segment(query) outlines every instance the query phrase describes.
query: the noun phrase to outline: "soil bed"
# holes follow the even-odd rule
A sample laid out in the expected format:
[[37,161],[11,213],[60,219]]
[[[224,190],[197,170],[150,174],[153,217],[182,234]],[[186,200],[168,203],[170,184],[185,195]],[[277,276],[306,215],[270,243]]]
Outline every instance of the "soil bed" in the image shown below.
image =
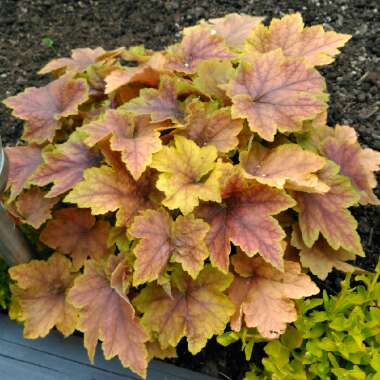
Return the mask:
[[[18,93],[26,87],[42,85],[49,79],[36,75],[36,71],[55,56],[67,56],[72,48],[101,46],[107,49],[144,43],[148,48],[159,49],[178,40],[181,29],[203,18],[218,17],[230,12],[240,12],[254,15],[277,16],[298,11],[302,13],[306,24],[324,24],[325,28],[352,34],[352,39],[334,63],[322,71],[327,80],[330,96],[329,125],[348,124],[355,128],[363,144],[380,151],[380,6],[378,0],[312,0],[304,1],[282,0],[221,0],[193,1],[189,0],[173,1],[149,0],[63,0],[58,2],[54,0],[2,0],[0,10],[0,99]],[[234,345],[224,350],[212,340],[201,353],[194,357],[187,352],[186,345],[181,343],[178,349],[179,358],[175,360],[176,364],[224,379],[241,379],[248,366],[245,361],[239,345]],[[358,220],[360,233],[367,257],[357,260],[357,264],[366,269],[372,270],[377,262],[380,251],[380,208],[369,206],[354,209],[353,213]],[[9,116],[10,112],[0,105],[0,132],[5,144],[15,144],[21,134],[20,122]],[[340,276],[333,272],[323,286],[333,291],[337,288]],[[54,41],[54,48],[44,47],[41,42],[44,36]]]

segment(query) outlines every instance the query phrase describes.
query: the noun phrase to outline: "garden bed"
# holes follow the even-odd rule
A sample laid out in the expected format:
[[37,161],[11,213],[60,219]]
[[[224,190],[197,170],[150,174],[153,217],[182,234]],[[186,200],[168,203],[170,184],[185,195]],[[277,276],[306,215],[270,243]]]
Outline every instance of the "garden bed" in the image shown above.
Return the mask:
[[[127,46],[143,43],[150,48],[158,49],[178,39],[180,29],[202,18],[214,17],[235,11],[258,15],[276,16],[293,11],[301,11],[307,24],[324,23],[326,28],[332,28],[339,32],[350,33],[353,37],[334,64],[322,70],[327,78],[330,95],[329,124],[348,124],[356,128],[362,143],[374,149],[380,149],[380,93],[379,89],[380,75],[378,68],[380,21],[380,9],[376,8],[377,1],[368,2],[354,0],[350,1],[311,1],[307,2],[285,1],[216,1],[212,2],[192,1],[142,1],[137,4],[133,1],[87,1],[77,2],[71,1],[56,3],[52,1],[34,1],[32,5],[27,1],[5,1],[0,14],[1,36],[0,42],[2,49],[0,76],[2,84],[0,98],[13,95],[28,86],[42,84],[47,80],[33,74],[50,59],[57,55],[67,56],[70,49],[85,46],[111,48],[119,46]],[[178,348],[179,358],[174,361],[181,365],[217,376],[235,379],[241,377],[247,367],[243,355],[239,353],[239,345],[231,346],[227,349],[216,348],[216,342],[210,342],[205,350],[196,356],[190,356],[182,345]],[[380,240],[380,211],[371,205],[352,210],[359,223],[359,231],[367,257],[356,262],[363,268],[372,270],[378,259]],[[1,113],[1,133],[6,144],[14,144],[20,135],[19,126],[21,122],[9,117],[9,111]],[[322,286],[333,291],[337,288],[337,280],[341,278],[333,272]],[[54,42],[52,49],[41,45],[42,38],[47,36]]]

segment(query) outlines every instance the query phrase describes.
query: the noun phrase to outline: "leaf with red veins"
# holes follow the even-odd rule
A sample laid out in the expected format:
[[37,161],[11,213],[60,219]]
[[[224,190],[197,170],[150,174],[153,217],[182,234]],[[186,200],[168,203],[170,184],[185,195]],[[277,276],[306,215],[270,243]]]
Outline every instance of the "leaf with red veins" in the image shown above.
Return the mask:
[[105,54],[106,52],[103,48],[99,47],[94,49],[88,48],[83,48],[73,49],[72,52],[71,58],[61,58],[55,59],[49,62],[49,63],[39,70],[38,74],[47,74],[59,70],[63,69],[66,71],[82,72],[86,70],[88,66],[95,63],[97,59]]
[[77,278],[68,296],[69,301],[79,309],[79,318],[78,329],[84,333],[84,343],[91,361],[93,361],[98,341],[102,341],[102,346],[105,358],[109,359],[118,356],[123,365],[130,368],[142,377],[146,377],[147,361],[147,351],[144,343],[148,341],[148,337],[136,315],[134,309],[126,295],[121,294],[119,290],[112,287],[111,282],[111,276],[106,269],[104,264],[89,259],[85,265],[84,273]]
[[140,96],[131,100],[120,107],[121,110],[139,115],[150,115],[152,122],[159,122],[170,119],[174,122],[180,122],[184,116],[184,111],[181,105],[177,99],[177,90],[175,81],[168,77],[162,77],[159,89],[142,89],[140,92]]
[[88,100],[89,94],[89,89],[85,80],[81,79],[73,79],[70,75],[65,75],[43,87],[38,88],[34,87],[28,88],[23,92],[15,96],[7,98],[4,102],[5,105],[13,109],[13,115],[19,118],[27,121],[24,130],[23,138],[31,143],[42,143],[53,140],[56,130],[61,128],[60,118],[66,117],[77,114],[79,105]]
[[214,335],[223,332],[229,319],[234,312],[234,308],[227,296],[223,293],[229,286],[232,280],[232,274],[223,274],[216,269],[206,266],[195,281],[182,271],[173,273],[172,295],[170,297],[159,285],[150,284],[142,290],[133,302],[137,309],[144,314],[142,320],[144,325],[158,340],[162,349],[176,346],[182,337],[187,337],[189,351],[193,354],[198,353],[206,344],[208,339]]
[[208,24],[210,24],[211,29],[211,33],[213,33],[224,38],[226,44],[230,47],[234,48],[238,48],[242,47],[246,39],[250,34],[255,26],[263,21],[265,17],[255,17],[243,14],[232,13],[220,18],[216,18],[208,20]]
[[28,188],[30,185],[30,179],[37,169],[43,162],[42,156],[41,147],[34,145],[27,146],[6,147],[5,152],[7,159],[9,168],[8,170],[7,189],[10,189],[10,193],[9,202],[15,199],[21,192],[24,188]]
[[59,202],[59,198],[46,198],[44,192],[40,189],[34,187],[24,192],[19,196],[15,202],[16,210],[23,223],[26,223],[37,229],[43,224],[46,220],[51,218],[51,211],[54,206]]
[[164,71],[165,57],[160,53],[156,53],[146,62],[136,67],[126,67],[112,71],[105,79],[106,85],[105,93],[108,94],[119,89],[121,87],[131,83],[142,83],[147,86],[154,87],[158,85],[160,81],[160,74]]
[[73,261],[73,265],[77,269],[81,268],[88,257],[95,259],[100,259],[108,255],[107,241],[110,228],[109,222],[103,221],[96,221],[95,217],[91,215],[89,209],[65,208],[54,213],[54,219],[48,222],[46,226],[43,230],[40,236],[40,240],[45,244],[63,254],[70,255]]
[[240,161],[247,177],[252,178],[261,183],[278,188],[288,188],[311,192],[325,192],[329,189],[327,185],[320,181],[318,177],[315,173],[325,165],[325,159],[317,154],[304,150],[299,146],[295,144],[287,144],[281,145],[273,149],[269,149],[258,143],[253,143],[249,151],[242,151],[240,154]]
[[202,61],[215,58],[218,59],[229,59],[234,57],[225,44],[223,38],[214,34],[204,26],[200,25],[195,27],[189,28],[185,33],[184,37],[180,43],[169,48],[167,58],[166,69],[182,72],[189,74],[196,72],[197,66]]
[[318,173],[321,180],[331,188],[328,192],[321,194],[317,193],[295,192],[294,197],[298,203],[297,207],[299,214],[299,223],[303,239],[307,247],[311,248],[318,239],[320,232],[332,248],[336,250],[341,248],[359,255],[363,255],[363,249],[360,242],[360,238],[356,230],[357,226],[357,222],[348,209],[359,201],[359,195],[352,186],[349,178],[339,175],[339,167],[330,161],[328,161],[325,167]]
[[239,134],[243,127],[243,120],[232,120],[230,110],[229,108],[225,108],[217,109],[216,105],[212,103],[193,102],[189,104],[187,108],[188,114],[185,125],[185,129],[178,133],[196,142],[200,147],[208,145],[214,145],[219,152],[226,153],[237,147],[238,143],[237,135]]
[[152,123],[147,116],[134,117],[130,114],[119,110],[108,110],[101,119],[95,120],[80,129],[87,134],[85,141],[89,146],[93,146],[98,142],[110,136],[111,149],[121,152],[122,159],[135,180],[139,179],[146,168],[151,163],[153,153],[158,152],[161,147],[160,132],[157,130],[161,125]]
[[280,49],[258,56],[252,64],[242,63],[238,68],[236,77],[227,85],[227,94],[232,98],[232,118],[246,118],[252,131],[258,133],[264,140],[273,141],[276,131],[287,132],[293,132],[301,130],[303,121],[311,119],[324,110],[325,105],[322,100],[325,87],[323,78],[316,70],[306,67],[302,61],[287,61]]
[[149,197],[153,192],[152,173],[148,173],[136,182],[126,170],[120,167],[111,167],[104,165],[98,168],[90,168],[85,170],[83,181],[74,186],[73,190],[65,197],[64,201],[77,204],[81,208],[90,208],[93,215],[100,215],[109,212],[117,211],[116,216],[116,226],[126,226],[130,224],[135,216],[142,210],[154,207]]
[[259,333],[264,337],[270,339],[276,339],[285,331],[287,323],[294,322],[297,318],[297,311],[293,299],[298,299],[316,294],[320,291],[307,275],[303,274],[299,264],[295,262],[285,260],[283,272],[279,271],[259,257],[250,258],[240,252],[236,255],[232,257],[232,263],[237,274],[229,290],[229,296],[231,300],[235,305],[236,311],[231,320],[231,328],[235,331],[240,331],[244,319],[246,327],[257,328]]
[[282,242],[286,234],[273,216],[295,205],[294,200],[280,190],[257,183],[247,183],[240,172],[234,167],[230,167],[230,171],[223,173],[224,184],[222,186],[222,204],[211,202],[203,204],[196,210],[196,215],[204,219],[210,226],[210,230],[206,237],[206,243],[210,251],[210,256],[212,264],[224,272],[228,271],[230,248],[230,241],[239,247],[249,256],[254,256],[257,252],[268,262],[277,268],[283,268],[283,247]]
[[286,16],[281,19],[273,19],[269,27],[260,24],[254,30],[252,34],[248,39],[248,46],[247,50],[253,54],[265,53],[276,49],[281,48],[285,56],[295,58],[301,58],[310,66],[319,66],[328,64],[334,62],[334,57],[340,53],[339,48],[343,47],[351,37],[350,35],[337,33],[332,31],[325,32],[322,26],[305,27],[301,15],[298,13]]
[[72,285],[75,277],[72,266],[71,261],[60,254],[55,254],[46,261],[33,260],[28,263],[15,266],[9,269],[11,279],[16,282],[16,287],[12,289],[15,300],[21,308],[21,319],[24,323],[24,336],[29,339],[34,339],[47,336],[51,329],[55,327],[65,336],[69,336],[74,332],[77,322],[77,311],[67,300],[66,294]]
[[311,272],[322,280],[325,280],[330,272],[335,268],[345,272],[352,272],[360,268],[358,268],[344,261],[355,260],[356,254],[342,249],[335,250],[329,246],[324,238],[320,237],[316,243],[310,248],[305,245],[302,239],[301,232],[297,226],[293,228],[291,240],[291,245],[300,250],[299,255],[302,266],[310,269]]
[[52,182],[53,185],[45,197],[55,197],[64,193],[71,189],[79,182],[83,179],[83,174],[84,170],[95,165],[99,162],[99,155],[92,151],[88,146],[83,143],[83,138],[77,132],[70,136],[69,140],[64,143],[59,145],[55,145],[53,149],[47,149],[43,153],[44,163],[40,166],[31,179],[31,183],[40,186],[44,186]]
[[327,158],[339,165],[341,174],[350,178],[353,186],[361,193],[360,204],[364,205],[369,204],[379,205],[380,202],[374,193],[372,189],[376,187],[377,183],[374,172],[380,170],[380,153],[368,148],[363,149],[357,141],[357,137],[354,129],[347,126],[341,126],[336,126],[332,135],[324,140],[321,145],[321,151]]
[[141,239],[134,252],[137,258],[135,263],[134,284],[136,286],[149,281],[153,281],[157,279],[164,273],[169,260],[180,263],[185,271],[189,273],[191,277],[195,279],[203,267],[203,264],[208,255],[208,251],[204,239],[210,227],[203,221],[199,219],[195,219],[192,215],[179,216],[174,222],[166,211],[162,210],[147,210],[141,215],[136,217],[128,232],[135,238]]

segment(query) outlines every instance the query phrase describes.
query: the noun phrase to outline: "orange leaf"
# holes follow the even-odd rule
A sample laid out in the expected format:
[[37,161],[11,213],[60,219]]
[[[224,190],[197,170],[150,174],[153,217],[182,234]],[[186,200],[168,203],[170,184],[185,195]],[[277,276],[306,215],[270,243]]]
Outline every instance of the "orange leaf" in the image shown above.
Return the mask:
[[89,90],[86,81],[82,79],[73,79],[70,75],[65,75],[43,87],[38,88],[32,87],[15,96],[7,98],[4,102],[8,107],[13,109],[13,115],[29,122],[25,125],[23,138],[29,142],[42,143],[47,140],[52,141],[55,135],[56,130],[61,128],[60,118],[66,117],[74,115],[78,112],[78,106],[87,100],[89,95]]
[[134,266],[135,270],[134,277],[134,285],[138,285],[146,282],[155,280],[164,273],[166,267],[169,260],[182,264],[183,269],[189,273],[195,279],[203,266],[203,262],[208,255],[208,251],[206,246],[204,240],[209,228],[207,224],[199,219],[195,219],[192,215],[184,216],[179,216],[174,222],[166,211],[147,210],[141,216],[137,216],[130,228],[129,232],[133,237],[142,239],[136,247],[134,252],[137,258]]
[[280,272],[265,262],[259,257],[250,258],[240,252],[232,258],[232,263],[237,274],[229,290],[229,295],[237,310],[231,320],[231,328],[236,331],[240,331],[243,318],[247,327],[256,328],[263,337],[270,339],[276,339],[286,330],[286,323],[294,322],[297,318],[297,311],[294,303],[291,299],[298,299],[316,294],[320,291],[307,275],[301,273],[301,269],[298,263],[290,261],[284,261],[284,272]]
[[7,158],[9,167],[7,185],[7,189],[10,189],[10,195],[9,202],[15,199],[21,192],[24,188],[28,188],[30,184],[29,180],[38,167],[43,161],[40,147],[35,145],[31,145],[27,146],[6,147],[5,151]]
[[20,264],[9,269],[11,279],[16,282],[16,288],[12,291],[16,302],[20,305],[22,314],[21,319],[24,323],[24,337],[31,339],[35,339],[39,337],[45,337],[54,326],[65,336],[69,336],[74,332],[77,322],[77,311],[66,299],[66,293],[73,283],[74,277],[71,261],[59,254],[55,254],[46,261],[33,260],[26,264]]
[[323,110],[325,106],[321,99],[324,88],[324,80],[316,70],[307,68],[302,61],[287,61],[280,49],[274,51],[258,56],[251,65],[245,62],[239,66],[236,77],[227,86],[227,93],[232,99],[232,117],[237,118],[247,118],[251,130],[258,133],[264,140],[273,141],[276,131],[287,132],[294,132],[302,129],[302,121],[311,119]]
[[211,202],[203,204],[196,210],[196,215],[202,217],[211,227],[206,237],[206,242],[210,251],[211,262],[224,272],[228,271],[230,248],[230,241],[241,248],[249,256],[253,256],[258,252],[265,260],[278,268],[283,268],[283,247],[281,243],[286,234],[272,216],[295,205],[294,201],[282,191],[257,183],[247,183],[237,168],[231,166],[222,175],[223,182],[222,191],[222,204]]
[[103,342],[102,347],[106,359],[110,359],[117,355],[124,366],[128,367],[141,376],[146,377],[147,361],[147,351],[144,343],[149,339],[135,315],[135,311],[126,295],[122,294],[110,284],[112,273],[107,273],[105,266],[92,260],[86,262],[84,273],[77,278],[68,296],[69,301],[79,309],[79,318],[78,329],[84,333],[84,343],[91,361],[93,361],[97,344],[99,340]]
[[48,222],[46,226],[43,230],[40,236],[40,240],[45,244],[61,253],[72,256],[74,268],[78,269],[83,266],[85,260],[89,257],[96,259],[100,259],[108,254],[107,242],[110,226],[108,222],[104,221],[97,221],[90,213],[88,209],[65,208],[54,213],[54,219]]

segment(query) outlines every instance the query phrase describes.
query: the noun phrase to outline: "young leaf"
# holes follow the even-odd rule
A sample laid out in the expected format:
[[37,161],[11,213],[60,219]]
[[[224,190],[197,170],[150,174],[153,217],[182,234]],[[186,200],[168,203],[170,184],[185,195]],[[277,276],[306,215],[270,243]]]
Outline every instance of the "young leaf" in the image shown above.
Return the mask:
[[185,271],[189,273],[191,277],[195,279],[202,268],[204,260],[208,255],[208,251],[204,239],[208,231],[209,227],[206,223],[199,219],[195,219],[192,215],[180,216],[174,222],[166,211],[147,210],[141,215],[136,217],[128,232],[135,238],[141,238],[140,242],[136,247],[134,252],[137,258],[134,267],[134,286],[150,281],[156,280],[159,276],[163,274],[169,260],[180,263]]
[[24,188],[28,188],[30,184],[30,178],[43,161],[40,147],[35,145],[31,145],[27,146],[6,147],[5,151],[7,158],[9,167],[8,172],[7,189],[10,189],[10,193],[9,202],[15,199],[21,192]]
[[98,155],[87,147],[83,142],[83,137],[78,133],[73,133],[65,143],[59,145],[55,145],[53,149],[47,149],[43,154],[44,162],[35,172],[31,179],[31,183],[42,186],[52,183],[54,184],[45,197],[55,197],[60,195],[73,188],[74,185],[83,179],[83,173],[85,169],[94,166],[99,160]]
[[344,262],[348,260],[354,260],[356,256],[355,253],[341,249],[335,250],[329,246],[327,242],[321,236],[318,240],[312,247],[308,248],[303,241],[298,227],[293,229],[291,240],[291,244],[300,250],[300,260],[303,267],[309,268],[311,272],[322,280],[325,280],[333,268],[346,272],[352,272],[359,268]]
[[235,168],[231,166],[222,173],[223,182],[222,189],[222,204],[211,202],[203,204],[196,210],[196,215],[202,217],[211,227],[206,237],[206,242],[210,252],[211,262],[224,272],[228,271],[230,248],[230,241],[241,248],[249,256],[253,256],[258,252],[265,260],[278,268],[283,268],[283,247],[281,243],[285,235],[279,224],[272,216],[290,207],[294,206],[295,202],[283,192],[258,183],[247,183],[243,178],[240,172]]
[[319,174],[320,179],[329,186],[330,190],[326,193],[320,194],[316,193],[296,192],[294,196],[298,204],[299,214],[299,223],[302,234],[303,241],[307,247],[311,248],[317,240],[320,233],[324,236],[331,247],[336,250],[341,248],[359,255],[363,255],[363,249],[361,245],[359,236],[356,231],[357,223],[347,208],[357,203],[359,199],[358,193],[353,189],[349,179],[346,177],[338,175],[339,167],[329,161]]
[[59,198],[46,198],[45,193],[40,189],[34,187],[22,193],[17,199],[15,203],[16,209],[19,217],[21,217],[22,222],[30,225],[36,229],[38,229],[46,220],[51,218],[51,211],[54,206],[59,200]]
[[97,344],[99,340],[103,342],[102,347],[106,359],[110,359],[117,355],[124,366],[128,367],[141,376],[145,378],[147,366],[147,351],[144,343],[149,339],[147,335],[136,316],[134,309],[126,295],[121,294],[119,285],[112,287],[111,282],[112,272],[107,274],[106,265],[89,259],[85,266],[84,273],[77,278],[68,296],[69,301],[79,309],[79,318],[78,329],[84,333],[84,343],[91,361],[93,361]]
[[346,34],[341,34],[331,31],[325,32],[322,26],[314,26],[304,28],[302,17],[299,13],[285,16],[281,19],[273,19],[268,28],[261,24],[256,27],[248,40],[249,43],[247,48],[248,52],[258,54],[281,48],[286,57],[301,58],[310,66],[319,66],[328,64],[334,61],[334,57],[340,52],[338,49],[344,46],[351,36]]
[[72,52],[71,58],[61,58],[55,59],[49,62],[49,63],[39,70],[38,74],[46,74],[60,70],[64,69],[66,71],[82,72],[86,70],[88,66],[96,62],[97,59],[106,53],[106,52],[103,48],[99,47],[94,49],[88,48],[83,48],[73,49]]
[[45,337],[54,326],[65,336],[69,336],[74,332],[77,322],[77,312],[75,308],[67,302],[66,293],[71,286],[75,277],[70,260],[59,254],[55,254],[46,261],[33,260],[26,264],[20,264],[9,269],[11,279],[16,282],[16,287],[13,293],[15,300],[20,307],[22,312],[21,319],[24,323],[24,337],[31,339],[35,339],[39,337]]
[[283,187],[299,189],[303,191],[320,192],[326,192],[329,187],[319,180],[315,173],[325,165],[325,159],[311,152],[304,150],[299,146],[295,144],[287,144],[281,145],[273,149],[268,149],[258,143],[253,143],[249,151],[244,151],[240,153],[240,162],[248,178],[253,178],[258,182],[282,189]]
[[219,179],[221,175],[220,163],[215,162],[217,155],[217,149],[211,145],[200,148],[192,141],[180,136],[175,136],[175,146],[170,147],[164,146],[159,152],[155,154],[151,166],[161,172],[156,184],[157,188],[165,193],[166,197],[162,203],[170,209],[174,209],[179,208],[184,215],[189,213],[199,204],[199,200],[220,202]]
[[198,353],[206,344],[207,340],[214,335],[223,332],[229,319],[234,312],[234,308],[227,296],[222,293],[230,284],[232,280],[232,274],[225,275],[207,265],[194,281],[183,272],[175,272],[171,297],[159,286],[155,284],[150,284],[140,292],[133,302],[137,309],[143,313],[142,322],[147,329],[156,335],[162,348],[175,347],[183,336],[187,338],[189,350],[192,354]]
[[276,131],[287,132],[292,132],[302,129],[302,121],[311,119],[323,110],[325,106],[321,99],[324,88],[324,80],[316,70],[308,69],[302,61],[287,61],[280,49],[258,56],[251,65],[245,62],[239,66],[236,77],[227,86],[227,94],[232,98],[232,117],[237,118],[246,118],[252,131],[258,133],[264,140],[273,141]]
[[177,91],[175,81],[168,77],[163,77],[159,89],[144,89],[140,91],[140,96],[123,105],[120,109],[127,112],[131,112],[137,115],[150,115],[152,122],[160,122],[169,119],[175,122],[180,122],[184,116],[184,112],[180,104],[177,99]]
[[65,208],[54,213],[54,219],[48,222],[46,226],[43,230],[40,236],[40,240],[49,247],[53,248],[61,253],[72,256],[73,262],[73,266],[77,269],[81,268],[88,257],[95,259],[100,259],[108,254],[107,242],[110,226],[108,222],[104,221],[96,221],[95,217],[91,215],[89,209]]
[[226,46],[222,37],[213,34],[208,29],[203,26],[196,26],[187,30],[183,39],[180,44],[175,45],[169,48],[166,67],[171,70],[178,71],[190,74],[195,72],[198,64],[202,61],[215,58],[218,59],[225,59],[232,58],[233,55]]
[[347,126],[343,126],[337,125],[334,130],[330,129],[331,136],[327,137],[322,143],[321,149],[323,154],[328,158],[338,164],[340,168],[340,173],[350,178],[353,185],[361,194],[360,203],[364,205],[369,204],[373,204],[378,205],[380,202],[377,198],[372,189],[376,187],[377,183],[374,171],[380,170],[380,153],[368,148],[362,149],[357,141],[357,137],[354,129]]
[[29,142],[42,143],[53,140],[56,130],[61,127],[60,118],[67,117],[71,115],[75,115],[78,111],[78,107],[88,99],[89,91],[86,81],[81,79],[73,79],[70,75],[65,75],[43,87],[38,88],[32,87],[15,96],[7,98],[4,102],[5,105],[13,109],[13,115],[29,122],[25,125],[23,138]]
[[81,130],[89,136],[84,140],[88,145],[92,146],[103,139],[111,135],[110,144],[112,149],[116,151],[120,151],[122,159],[135,180],[138,180],[147,167],[151,162],[153,153],[159,151],[161,147],[160,133],[157,131],[158,125],[151,123],[148,117],[135,117],[123,111],[107,110],[103,117],[84,126]]
[[184,130],[178,133],[196,142],[198,146],[214,145],[219,152],[226,153],[235,148],[238,144],[238,140],[237,136],[243,128],[243,124],[242,120],[232,120],[231,117],[230,110],[227,108],[216,109],[215,104],[211,103],[194,102],[188,105],[187,109],[188,113]]
[[243,14],[232,13],[220,18],[216,18],[208,20],[211,28],[211,33],[214,33],[219,36],[223,37],[226,44],[230,47],[234,48],[238,48],[242,47],[246,39],[250,34],[253,28],[258,24],[264,20],[264,17],[255,17]]
[[233,330],[239,331],[241,327],[243,318],[247,327],[256,327],[262,336],[269,339],[276,339],[286,330],[286,323],[294,322],[297,318],[297,313],[295,305],[292,299],[298,299],[316,294],[320,291],[307,275],[301,273],[301,269],[298,263],[284,260],[284,272],[280,272],[269,264],[265,263],[262,258],[256,257],[250,258],[240,252],[238,255],[232,257],[232,263],[237,274],[229,290],[229,294],[230,298],[236,306],[237,310],[231,319],[231,326]]

